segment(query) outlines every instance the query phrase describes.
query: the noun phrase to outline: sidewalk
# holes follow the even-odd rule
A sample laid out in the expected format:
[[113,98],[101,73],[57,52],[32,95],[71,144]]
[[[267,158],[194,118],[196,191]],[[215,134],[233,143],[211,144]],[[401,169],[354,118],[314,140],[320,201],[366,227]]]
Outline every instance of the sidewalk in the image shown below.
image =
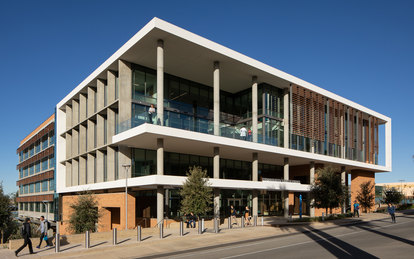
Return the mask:
[[[170,253],[212,246],[221,246],[226,244],[235,242],[246,243],[250,240],[282,235],[298,233],[297,226],[306,225],[312,225],[313,228],[321,229],[348,224],[355,224],[359,222],[375,220],[388,219],[389,215],[380,213],[372,213],[370,214],[364,214],[359,218],[351,218],[335,220],[323,222],[297,222],[287,223],[285,218],[268,218],[264,220],[265,226],[261,227],[261,220],[258,220],[258,227],[252,227],[227,229],[227,225],[221,225],[221,229],[219,234],[214,233],[212,229],[208,229],[201,235],[197,235],[197,229],[184,229],[185,236],[179,237],[179,229],[164,229],[164,239],[159,239],[158,229],[151,229],[151,234],[147,231],[143,232],[143,242],[137,242],[136,231],[127,231],[132,234],[125,239],[125,234],[118,238],[118,245],[112,246],[112,240],[91,240],[91,248],[87,249],[84,248],[84,243],[70,244],[61,246],[61,253],[55,253],[54,248],[44,249],[39,249],[33,248],[37,255],[29,255],[26,247],[18,257],[29,258],[96,258],[104,255],[104,258],[126,258],[148,256],[152,256],[165,253]],[[14,258],[14,251],[3,249],[0,252],[0,258]],[[283,227],[273,227],[279,223],[283,223]],[[37,244],[37,240],[32,240],[33,244]]]

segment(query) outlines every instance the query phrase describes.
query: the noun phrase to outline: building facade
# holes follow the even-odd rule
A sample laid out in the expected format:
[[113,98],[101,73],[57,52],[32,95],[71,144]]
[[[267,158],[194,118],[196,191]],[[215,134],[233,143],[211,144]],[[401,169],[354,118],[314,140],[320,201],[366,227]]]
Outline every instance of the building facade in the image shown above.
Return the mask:
[[[348,173],[351,177],[352,200],[362,181],[374,181],[376,172],[391,171],[391,119],[385,116],[288,74],[164,21],[154,18],[114,54],[99,67],[57,105],[57,189],[60,199],[61,231],[65,231],[68,218],[71,212],[68,204],[76,199],[78,192],[89,190],[95,192],[103,215],[99,230],[108,230],[114,227],[132,228],[137,225],[152,226],[166,218],[173,219],[180,216],[178,190],[183,183],[189,166],[198,165],[207,170],[210,184],[214,189],[214,216],[228,216],[230,204],[239,208],[250,206],[254,215],[287,215],[299,212],[299,194],[303,196],[303,212],[312,216],[321,214],[322,210],[312,208],[308,196],[310,185],[315,179],[315,169],[330,165],[340,170],[344,184],[348,184]],[[385,133],[385,148],[379,149],[381,127]],[[379,165],[379,152],[385,152],[385,165]],[[128,187],[127,197],[124,190]]]
[[23,217],[40,218],[43,214],[50,222],[55,220],[55,177],[55,115],[53,114],[20,142],[20,146],[17,150],[19,161],[17,168],[19,175],[19,179],[16,183],[19,188],[17,200],[18,204],[18,216]]

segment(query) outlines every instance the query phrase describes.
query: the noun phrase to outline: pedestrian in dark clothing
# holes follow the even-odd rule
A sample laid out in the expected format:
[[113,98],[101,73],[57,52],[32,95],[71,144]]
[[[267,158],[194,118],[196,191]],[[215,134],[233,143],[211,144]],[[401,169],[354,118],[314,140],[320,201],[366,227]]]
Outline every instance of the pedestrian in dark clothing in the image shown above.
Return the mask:
[[18,255],[18,253],[28,245],[30,254],[34,254],[32,247],[32,243],[30,239],[31,235],[30,218],[26,218],[21,230],[21,233],[24,239],[24,244],[18,249],[15,252],[16,258]]
[[193,213],[192,212],[188,215],[187,228],[191,227],[189,228],[195,228],[195,219],[196,219]]
[[388,213],[391,215],[392,223],[396,223],[395,212],[395,208],[390,202],[388,205]]

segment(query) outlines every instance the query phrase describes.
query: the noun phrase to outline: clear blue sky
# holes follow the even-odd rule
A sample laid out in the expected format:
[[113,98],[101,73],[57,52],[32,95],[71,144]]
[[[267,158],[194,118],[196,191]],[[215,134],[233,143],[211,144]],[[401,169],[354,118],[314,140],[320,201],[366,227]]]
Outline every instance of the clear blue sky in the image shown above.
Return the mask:
[[0,78],[1,94],[0,109],[2,120],[0,130],[1,141],[0,152],[0,177],[7,193],[17,190],[16,183],[18,175],[16,169],[17,159],[16,150],[21,139],[29,133],[52,113],[57,102],[67,94],[151,19],[156,16],[319,86],[388,116],[393,119],[393,173],[376,174],[377,182],[397,181],[401,179],[414,182],[414,137],[413,103],[414,99],[414,87],[412,80],[414,69],[414,1],[262,1],[207,1],[203,4],[197,4],[193,1],[40,1],[15,1],[0,1]]

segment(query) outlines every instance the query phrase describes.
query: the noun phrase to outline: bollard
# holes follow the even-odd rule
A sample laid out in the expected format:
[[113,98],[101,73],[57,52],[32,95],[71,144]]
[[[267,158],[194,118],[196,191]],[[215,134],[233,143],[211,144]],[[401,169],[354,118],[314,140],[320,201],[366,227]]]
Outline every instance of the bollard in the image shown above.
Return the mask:
[[231,229],[232,226],[231,221],[231,217],[229,217],[228,220],[228,229]]
[[322,221],[324,221],[325,217],[324,212],[322,212]]
[[244,228],[244,223],[245,221],[244,217],[241,217],[241,228]]
[[214,233],[218,233],[217,230],[217,218],[215,218],[213,219],[214,223]]
[[257,215],[254,215],[253,222],[254,220],[253,224],[256,228],[257,224]]
[[137,241],[140,242],[141,242],[142,238],[141,226],[137,226]]
[[205,230],[204,218],[202,218],[202,232],[206,231]]
[[160,223],[159,226],[159,230],[160,228],[159,232],[160,230],[159,235],[160,239],[163,239],[163,223]]
[[202,223],[199,219],[198,224],[198,234],[202,234]]
[[117,228],[114,228],[113,230],[112,241],[113,245],[117,245]]
[[264,216],[262,216],[261,221],[261,225],[264,226]]
[[85,248],[88,248],[86,249],[90,248],[90,238],[89,231],[86,231],[85,234]]
[[184,232],[183,228],[184,230],[184,222],[182,221],[180,221],[180,236],[183,236],[184,235],[183,231]]
[[55,238],[55,252],[58,253],[60,252],[60,234],[56,233]]

